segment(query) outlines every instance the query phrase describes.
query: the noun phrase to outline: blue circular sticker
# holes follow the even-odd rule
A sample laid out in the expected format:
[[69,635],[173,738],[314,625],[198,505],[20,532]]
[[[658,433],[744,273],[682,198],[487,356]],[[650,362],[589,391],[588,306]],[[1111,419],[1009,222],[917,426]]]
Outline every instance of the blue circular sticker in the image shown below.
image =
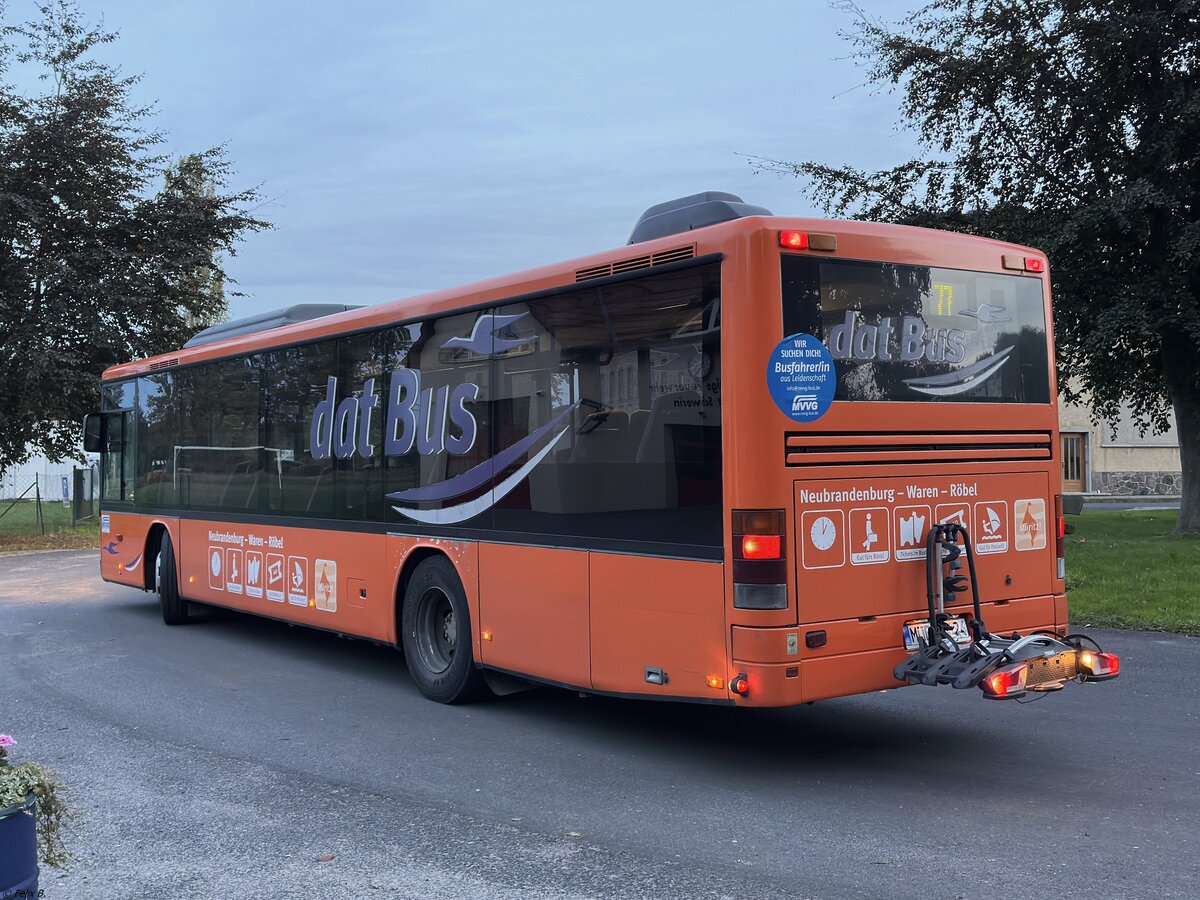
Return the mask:
[[810,422],[819,419],[829,408],[833,400],[836,386],[836,374],[831,354],[820,340],[810,334],[800,333],[786,338],[775,347],[768,364],[767,380],[771,396],[781,411],[795,422]]

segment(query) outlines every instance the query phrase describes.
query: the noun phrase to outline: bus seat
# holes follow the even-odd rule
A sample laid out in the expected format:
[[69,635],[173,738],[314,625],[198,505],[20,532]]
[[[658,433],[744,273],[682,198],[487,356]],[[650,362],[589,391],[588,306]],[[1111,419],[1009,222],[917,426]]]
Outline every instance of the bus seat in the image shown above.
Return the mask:
[[674,507],[678,502],[678,488],[675,467],[676,458],[671,427],[682,425],[698,426],[719,425],[721,413],[715,408],[705,411],[701,395],[694,391],[680,391],[664,394],[655,398],[647,417],[636,455],[636,462],[655,477],[646,480],[647,501],[645,505],[649,508]]
[[601,424],[587,433],[574,435],[574,444],[569,457],[570,462],[580,461],[613,462],[632,461],[635,447],[629,447],[629,415],[620,409],[609,413]]
[[701,395],[694,391],[681,391],[664,394],[654,399],[645,423],[636,456],[638,462],[664,463],[672,458],[669,454],[669,425],[719,425],[719,411],[715,407],[706,413],[703,407]]
[[629,438],[634,448],[634,455],[636,458],[636,450],[639,446],[650,416],[650,410],[642,409],[636,409],[629,416]]

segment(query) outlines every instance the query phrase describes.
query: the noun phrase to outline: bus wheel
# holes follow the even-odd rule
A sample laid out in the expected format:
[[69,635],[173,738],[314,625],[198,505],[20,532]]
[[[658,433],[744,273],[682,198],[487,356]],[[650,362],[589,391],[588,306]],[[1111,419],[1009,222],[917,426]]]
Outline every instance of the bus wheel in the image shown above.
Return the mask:
[[169,534],[164,532],[159,553],[156,558],[156,586],[159,597],[163,620],[168,625],[182,624],[188,622],[188,603],[180,596],[178,588],[178,573],[172,544]]
[[419,564],[408,584],[401,609],[404,651],[408,667],[419,690],[429,699],[443,703],[459,703],[475,699],[484,693],[486,685],[472,658],[472,634],[468,607],[464,590],[452,564],[444,556],[430,558]]

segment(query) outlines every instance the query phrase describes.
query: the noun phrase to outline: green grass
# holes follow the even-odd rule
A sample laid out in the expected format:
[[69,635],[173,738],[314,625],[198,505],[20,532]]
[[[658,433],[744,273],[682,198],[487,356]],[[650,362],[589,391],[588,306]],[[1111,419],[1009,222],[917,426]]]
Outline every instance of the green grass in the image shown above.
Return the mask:
[[40,534],[36,504],[32,501],[21,500],[9,509],[10,501],[0,501],[0,512],[5,513],[0,518],[0,551],[78,548],[98,547],[98,516],[74,526],[71,525],[69,509],[62,506],[61,502],[44,501],[41,506],[45,535]]
[[1077,530],[1066,538],[1067,591],[1072,624],[1163,631],[1200,635],[1200,535],[1173,535],[1177,510],[1152,511],[1088,512],[1066,518]]

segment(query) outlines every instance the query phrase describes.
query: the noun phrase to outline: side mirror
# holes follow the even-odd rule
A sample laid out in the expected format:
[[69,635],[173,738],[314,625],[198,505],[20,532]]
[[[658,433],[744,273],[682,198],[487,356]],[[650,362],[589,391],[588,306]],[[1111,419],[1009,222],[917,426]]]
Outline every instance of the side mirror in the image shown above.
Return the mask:
[[101,452],[103,444],[103,420],[100,414],[94,413],[85,415],[83,423],[83,444],[85,452],[96,453]]

